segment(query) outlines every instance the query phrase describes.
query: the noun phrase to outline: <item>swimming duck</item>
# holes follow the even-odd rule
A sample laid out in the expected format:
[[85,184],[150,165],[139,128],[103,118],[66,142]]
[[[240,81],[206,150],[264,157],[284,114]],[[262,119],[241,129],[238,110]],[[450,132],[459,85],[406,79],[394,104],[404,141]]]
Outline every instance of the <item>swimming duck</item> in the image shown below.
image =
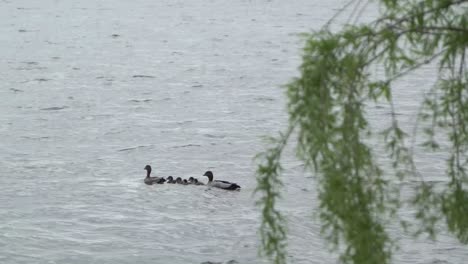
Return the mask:
[[217,180],[213,181],[213,173],[210,171],[206,171],[204,175],[202,175],[208,177],[209,180],[207,184],[209,186],[223,189],[228,190],[240,190],[241,187],[235,183],[233,183],[226,181]]
[[162,177],[150,177],[150,176],[152,169],[150,165],[146,165],[144,169],[145,170],[147,171],[147,175],[145,179],[144,178],[144,183],[148,185],[157,184],[163,184],[166,180]]
[[168,184],[175,184],[176,182],[173,178],[173,176],[168,176],[167,181]]

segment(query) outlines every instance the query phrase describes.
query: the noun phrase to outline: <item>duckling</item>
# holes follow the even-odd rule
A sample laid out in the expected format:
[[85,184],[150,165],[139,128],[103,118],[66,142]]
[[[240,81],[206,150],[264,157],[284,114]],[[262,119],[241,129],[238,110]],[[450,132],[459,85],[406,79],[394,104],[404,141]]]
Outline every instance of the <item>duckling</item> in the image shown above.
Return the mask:
[[181,177],[177,177],[175,181],[175,183],[180,184],[182,184],[182,181]]
[[194,179],[194,177],[190,177],[188,180],[188,184],[194,184],[195,177]]
[[187,180],[188,179],[184,179],[182,182],[183,185],[188,185],[189,184]]
[[209,180],[207,184],[209,186],[223,189],[228,190],[240,190],[241,187],[235,183],[233,183],[226,181],[217,180],[213,181],[213,173],[210,171],[206,171],[204,175],[202,175],[208,177]]
[[145,179],[144,178],[144,183],[148,185],[157,184],[163,184],[166,180],[162,177],[150,177],[150,176],[152,169],[150,165],[146,165],[144,169],[145,170],[147,171],[147,175]]
[[175,184],[176,182],[173,178],[173,176],[168,176],[167,181],[168,184]]
[[190,177],[188,181],[188,184],[197,185],[205,185],[201,182],[199,182],[197,178],[191,177]]
[[193,184],[196,185],[206,185],[204,183],[197,181],[199,180],[195,178]]

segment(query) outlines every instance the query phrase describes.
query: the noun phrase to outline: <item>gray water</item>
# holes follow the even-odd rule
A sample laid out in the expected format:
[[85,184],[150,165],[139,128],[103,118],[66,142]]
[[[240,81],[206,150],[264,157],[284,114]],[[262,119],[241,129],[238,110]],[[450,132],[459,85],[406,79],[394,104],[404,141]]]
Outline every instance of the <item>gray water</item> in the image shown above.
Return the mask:
[[[240,1],[236,0],[156,1],[145,0],[123,1],[104,0],[62,1],[2,0],[0,7],[0,263],[200,263],[204,261],[250,263],[264,263],[258,255],[260,212],[254,204],[255,170],[253,156],[265,147],[260,137],[273,134],[285,127],[286,121],[284,92],[280,87],[297,74],[301,43],[296,34],[318,28],[325,23],[343,2],[339,1]],[[289,262],[294,263],[336,263],[338,256],[329,253],[327,245],[320,236],[320,223],[313,216],[317,205],[314,180],[293,157],[285,159],[285,189],[281,209],[288,217],[289,238]],[[402,249],[395,257],[396,263],[462,263],[468,256],[467,250],[443,231],[435,243],[423,239],[415,241],[394,229],[392,235],[400,240]],[[143,184],[145,164],[152,164],[155,176],[199,177],[208,169],[220,178],[236,182],[244,188],[239,192],[229,192],[202,187],[165,185],[149,186]],[[421,92],[407,87],[427,84],[429,74],[422,73],[402,85],[400,108],[408,125],[417,103],[407,92],[417,97]],[[429,159],[420,163],[437,179],[436,163]],[[385,126],[389,117],[376,108],[377,126]]]

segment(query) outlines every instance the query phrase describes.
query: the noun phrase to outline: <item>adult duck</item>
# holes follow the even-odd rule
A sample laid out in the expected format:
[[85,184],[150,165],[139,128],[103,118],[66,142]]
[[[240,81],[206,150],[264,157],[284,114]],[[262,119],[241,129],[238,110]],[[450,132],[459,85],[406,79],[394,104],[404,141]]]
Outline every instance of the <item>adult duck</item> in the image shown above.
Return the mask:
[[166,180],[162,177],[150,177],[150,176],[152,169],[150,165],[146,165],[144,169],[145,170],[147,171],[147,175],[145,179],[144,178],[144,183],[148,185],[157,184],[163,184]]
[[206,171],[204,175],[202,175],[208,177],[209,180],[207,184],[209,186],[223,189],[228,190],[240,190],[241,187],[235,183],[233,183],[226,181],[217,180],[213,180],[213,173],[210,171]]

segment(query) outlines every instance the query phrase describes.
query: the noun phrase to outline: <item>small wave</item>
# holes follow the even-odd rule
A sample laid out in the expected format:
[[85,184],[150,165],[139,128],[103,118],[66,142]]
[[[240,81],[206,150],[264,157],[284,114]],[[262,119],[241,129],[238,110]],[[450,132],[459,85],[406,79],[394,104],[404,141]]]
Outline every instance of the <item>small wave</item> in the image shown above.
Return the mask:
[[216,135],[208,134],[204,134],[205,137],[214,138],[225,138],[225,135]]
[[37,65],[40,63],[33,61],[24,61],[26,62],[21,62],[28,65]]
[[51,80],[52,79],[44,78],[37,78],[33,80],[35,81],[42,82],[46,82]]
[[151,99],[131,99],[128,101],[138,103],[145,102],[149,102],[153,100]]
[[17,10],[38,10],[41,8],[31,8],[21,7],[17,7]]
[[276,99],[269,97],[258,97],[253,100],[257,101],[273,101]]
[[37,32],[40,30],[30,30],[24,29],[20,29],[17,31],[21,33],[33,32]]
[[68,106],[62,106],[60,107],[54,107],[42,108],[39,110],[48,111],[54,111],[61,110],[69,108]]
[[144,148],[150,147],[153,145],[142,145],[138,146],[132,147],[120,149],[117,151],[121,152],[126,151],[130,151],[132,150]]
[[432,261],[431,264],[443,264],[450,263],[444,260],[443,260],[436,259]]
[[392,115],[396,116],[405,115],[403,113],[399,113],[395,112],[394,113],[390,112],[387,112],[383,114],[385,115],[394,116]]
[[181,125],[193,123],[193,121],[189,120],[185,120],[187,121],[178,121],[177,124]]
[[51,138],[47,136],[38,137],[22,136],[21,138],[35,140],[43,140]]
[[50,45],[57,45],[61,43],[55,42],[54,42],[46,40],[47,41],[43,41],[46,43]]
[[21,71],[24,70],[44,70],[48,68],[46,67],[18,67],[14,69]]
[[155,78],[155,76],[149,75],[134,75],[131,77],[136,78]]
[[175,146],[171,148],[179,148],[194,147],[200,147],[203,145],[195,144],[187,144],[185,145]]
[[236,264],[240,263],[235,260],[230,260],[226,262],[217,262],[207,261],[200,263],[203,264],[224,264],[222,263],[229,264]]

